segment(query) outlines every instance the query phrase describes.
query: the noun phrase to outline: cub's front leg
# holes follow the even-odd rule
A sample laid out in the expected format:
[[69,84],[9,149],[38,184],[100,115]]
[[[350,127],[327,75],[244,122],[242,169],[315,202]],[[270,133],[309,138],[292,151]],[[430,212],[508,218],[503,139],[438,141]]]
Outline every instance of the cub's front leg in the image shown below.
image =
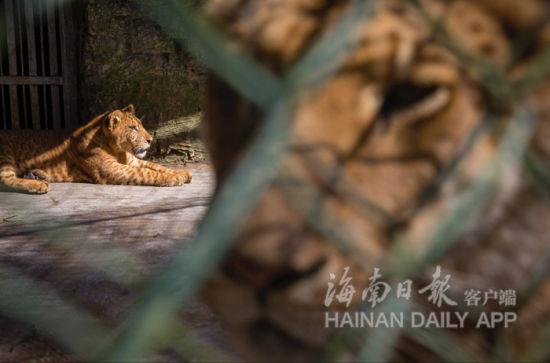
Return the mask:
[[135,164],[140,167],[162,172],[175,173],[183,176],[187,179],[186,183],[190,182],[192,178],[192,175],[190,171],[186,169],[171,169],[159,164],[153,162],[137,159],[136,158]]
[[190,182],[190,178],[186,174],[161,171],[127,165],[112,161],[106,161],[99,166],[99,172],[96,178],[98,183],[103,184],[133,185],[154,186],[180,186],[186,183]]

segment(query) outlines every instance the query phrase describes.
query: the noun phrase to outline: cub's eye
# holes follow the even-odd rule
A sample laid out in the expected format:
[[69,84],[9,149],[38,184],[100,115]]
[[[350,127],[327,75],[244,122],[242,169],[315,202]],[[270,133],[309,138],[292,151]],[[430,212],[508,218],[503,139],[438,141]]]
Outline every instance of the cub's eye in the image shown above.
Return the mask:
[[138,131],[138,127],[133,125],[132,125],[128,127],[131,128],[129,129],[136,131]]

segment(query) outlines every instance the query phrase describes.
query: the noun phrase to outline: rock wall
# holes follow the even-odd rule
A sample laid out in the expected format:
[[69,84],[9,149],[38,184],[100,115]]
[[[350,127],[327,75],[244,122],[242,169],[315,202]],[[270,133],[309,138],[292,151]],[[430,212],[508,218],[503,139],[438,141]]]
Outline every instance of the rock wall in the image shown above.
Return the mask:
[[132,0],[86,0],[81,3],[80,16],[81,91],[81,115],[84,120],[105,111],[133,103],[136,107],[138,115],[143,116],[146,127],[152,127],[163,121],[199,112],[203,90],[204,70],[176,42],[162,34],[159,26],[148,20]]

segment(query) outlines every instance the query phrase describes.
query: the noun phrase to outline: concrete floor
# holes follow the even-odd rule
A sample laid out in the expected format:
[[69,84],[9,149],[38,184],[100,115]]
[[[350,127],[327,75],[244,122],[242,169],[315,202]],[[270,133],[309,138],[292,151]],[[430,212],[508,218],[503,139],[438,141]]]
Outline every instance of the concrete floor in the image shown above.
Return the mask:
[[[45,285],[69,302],[92,313],[108,322],[119,321],[133,300],[133,293],[140,284],[166,263],[175,252],[185,247],[207,209],[214,185],[212,172],[207,165],[192,164],[193,182],[181,187],[165,188],[130,186],[110,186],[86,184],[51,184],[49,193],[44,195],[30,195],[0,191],[0,267]],[[10,319],[0,312],[0,360],[20,361],[46,355],[42,350],[44,339],[25,339],[29,329]],[[217,340],[221,333],[216,319],[204,305],[196,301],[189,305],[184,313],[188,324],[210,339]],[[11,278],[4,273],[0,281]]]

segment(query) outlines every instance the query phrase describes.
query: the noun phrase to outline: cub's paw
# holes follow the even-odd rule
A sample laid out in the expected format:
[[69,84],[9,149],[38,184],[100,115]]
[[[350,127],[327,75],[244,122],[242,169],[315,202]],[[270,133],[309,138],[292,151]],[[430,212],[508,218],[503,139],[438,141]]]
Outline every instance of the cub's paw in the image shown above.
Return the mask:
[[166,185],[169,186],[180,186],[186,183],[190,183],[191,181],[192,176],[190,172],[186,170],[171,170],[167,173],[166,178],[167,180]]
[[44,194],[48,192],[49,190],[49,185],[47,182],[35,180],[29,180],[26,184],[26,189],[29,193],[36,194]]
[[184,183],[190,183],[192,179],[192,175],[190,171],[186,169],[182,169],[184,170],[176,170],[176,173],[184,178]]
[[43,170],[37,169],[33,169],[35,170],[28,171],[23,174],[23,178],[26,179],[36,180],[45,181],[47,180],[47,175]]
[[185,179],[183,176],[173,173],[169,173],[166,175],[165,182],[165,186],[180,186],[184,184],[185,183]]

